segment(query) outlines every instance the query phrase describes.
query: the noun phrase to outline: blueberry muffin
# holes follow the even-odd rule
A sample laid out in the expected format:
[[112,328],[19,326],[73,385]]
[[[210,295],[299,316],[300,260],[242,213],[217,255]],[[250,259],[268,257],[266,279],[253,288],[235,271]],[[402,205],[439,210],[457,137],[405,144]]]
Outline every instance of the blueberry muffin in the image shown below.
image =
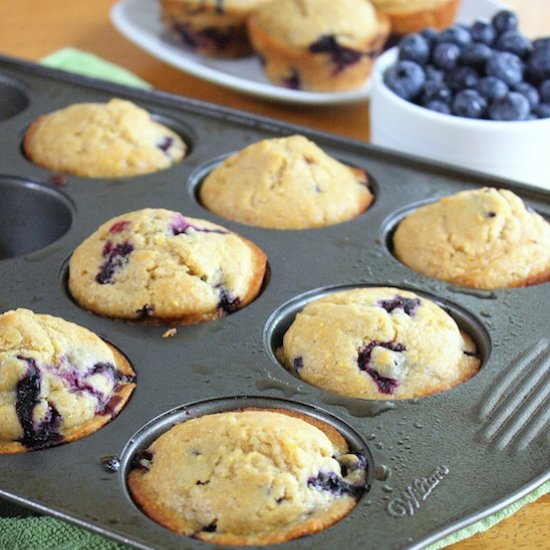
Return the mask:
[[418,32],[428,27],[431,27],[438,30],[442,30],[451,25],[454,21],[460,4],[460,0],[371,0],[375,7],[382,12],[387,13],[391,21],[391,30],[392,34],[399,35]]
[[403,220],[398,226],[393,239],[394,253],[398,259],[413,270],[428,276],[462,286],[483,289],[494,289],[525,286],[550,281],[550,224],[541,216],[525,205],[519,197],[509,190],[490,188],[481,188],[459,192],[419,208]]
[[278,409],[244,409],[198,417],[175,426],[158,438],[136,461],[138,466],[130,472],[128,481],[131,494],[146,514],[158,523],[178,533],[211,543],[235,545],[261,545],[281,543],[325,529],[349,513],[366,488],[367,461],[364,455],[350,452],[346,439],[330,425],[307,416]]
[[24,152],[32,162],[55,172],[93,178],[113,178],[150,173],[168,168],[182,160],[188,147],[175,132],[154,120],[147,111],[128,101],[115,98],[105,103],[85,103],[73,104],[59,110],[41,116],[30,125],[25,135],[23,144]]
[[172,35],[184,45],[200,54],[214,57],[233,58],[241,57],[251,54],[252,50],[246,27],[246,19],[252,11],[266,0],[159,0],[163,23]]
[[320,227],[340,223],[354,218],[360,214],[371,204],[373,197],[369,189],[367,176],[363,170],[346,166],[328,155],[314,143],[299,134],[288,137],[263,140],[248,146],[227,158],[204,179],[199,191],[201,203],[211,211],[227,219],[249,225],[278,229],[300,229]]
[[480,361],[475,344],[469,336],[460,330],[455,321],[438,305],[409,291],[388,287],[375,288],[356,288],[337,292],[308,303],[298,315],[284,335],[282,348],[278,351],[279,359],[290,372],[310,384],[344,396],[366,399],[402,399],[422,397],[444,391],[471,378],[479,369]]
[[217,318],[242,308],[254,299],[260,291],[266,267],[266,255],[252,242],[218,225],[202,220],[186,217],[178,212],[162,209],[144,209],[121,215],[106,222],[76,248],[69,262],[69,290],[80,306],[99,315],[115,318],[164,322],[196,323]]
[[377,12],[368,0],[273,0],[258,7],[248,19],[248,31],[253,47],[262,59],[262,66],[267,77],[276,84],[294,89],[321,92],[353,90],[363,85],[370,73],[374,60],[380,52],[389,34],[389,19],[385,14]]
[[124,356],[89,330],[60,318],[44,314],[36,314],[26,308],[0,314],[0,454],[19,453],[49,447],[82,438],[94,432],[110,421],[125,405],[135,386],[134,372]]

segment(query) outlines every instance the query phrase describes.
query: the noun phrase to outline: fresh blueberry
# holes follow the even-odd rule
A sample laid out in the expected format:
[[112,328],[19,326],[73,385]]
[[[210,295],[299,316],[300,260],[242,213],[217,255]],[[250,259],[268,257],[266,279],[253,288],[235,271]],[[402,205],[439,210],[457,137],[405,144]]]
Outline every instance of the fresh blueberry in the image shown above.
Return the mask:
[[533,41],[533,49],[536,51],[540,50],[544,50],[549,51],[550,49],[550,37],[546,37],[542,38],[538,38]]
[[509,86],[502,80],[492,76],[488,76],[480,79],[476,87],[480,94],[488,100],[491,100],[497,98],[502,97],[507,94],[509,90]]
[[492,55],[492,49],[487,45],[480,42],[473,42],[464,47],[461,53],[460,60],[463,64],[471,67],[479,71],[484,70],[486,63]]
[[513,53],[524,60],[533,50],[533,46],[531,41],[517,30],[509,30],[498,36],[495,45],[496,48],[503,51],[507,51]]
[[550,48],[538,47],[540,48],[534,50],[527,62],[527,71],[530,81],[535,84],[541,83],[543,81],[550,78]]
[[426,84],[434,82],[435,83],[444,83],[445,79],[445,72],[437,68],[433,65],[427,65],[425,68]]
[[461,25],[455,24],[443,30],[439,35],[437,39],[438,43],[453,43],[457,45],[461,48],[467,44],[471,43],[472,39],[470,31],[465,27]]
[[496,32],[494,27],[490,23],[482,21],[475,21],[471,26],[470,30],[473,41],[486,44],[487,46],[492,46],[496,37]]
[[550,102],[545,102],[547,103],[541,103],[536,107],[534,111],[538,118],[550,118]]
[[486,65],[486,72],[487,76],[494,76],[502,80],[509,85],[517,84],[523,80],[524,64],[518,56],[509,52],[494,51]]
[[398,59],[414,61],[420,65],[425,65],[429,58],[430,52],[430,47],[428,42],[422,35],[415,33],[413,34],[405,35],[400,41],[398,47]]
[[448,72],[446,81],[450,89],[454,91],[459,91],[468,88],[474,88],[478,83],[480,79],[478,72],[471,67],[465,66],[459,66]]
[[460,47],[453,43],[443,42],[438,44],[433,48],[432,55],[432,60],[434,65],[441,70],[447,71],[457,66],[460,57],[461,51]]
[[432,27],[425,27],[420,33],[423,38],[427,41],[430,46],[436,41],[439,34],[437,30]]
[[411,100],[417,96],[423,87],[425,80],[425,75],[424,71],[420,65],[412,61],[406,60],[399,60],[384,73],[384,81],[388,88],[404,99]]
[[512,121],[527,120],[530,112],[529,103],[525,96],[517,92],[510,92],[502,98],[494,99],[489,106],[489,118],[493,120],[504,121]]
[[540,98],[541,102],[546,103],[550,103],[550,79],[547,79],[540,84],[539,89]]
[[420,102],[424,105],[432,101],[436,101],[449,104],[452,97],[452,93],[450,89],[445,82],[441,82],[430,81],[425,84],[422,94]]
[[473,89],[466,89],[458,92],[454,98],[452,104],[452,113],[458,116],[474,119],[478,119],[484,116],[487,106],[487,102],[483,96],[477,91]]
[[525,96],[529,103],[530,109],[531,111],[539,104],[540,100],[540,95],[537,89],[532,85],[527,82],[522,82],[512,87],[513,91],[517,92]]
[[443,114],[451,114],[451,108],[449,102],[445,102],[440,100],[431,100],[423,104],[424,107],[432,111],[437,112]]
[[518,27],[518,19],[516,15],[513,11],[509,10],[501,10],[493,16],[491,21],[493,26],[498,34],[501,34],[509,30],[516,30]]

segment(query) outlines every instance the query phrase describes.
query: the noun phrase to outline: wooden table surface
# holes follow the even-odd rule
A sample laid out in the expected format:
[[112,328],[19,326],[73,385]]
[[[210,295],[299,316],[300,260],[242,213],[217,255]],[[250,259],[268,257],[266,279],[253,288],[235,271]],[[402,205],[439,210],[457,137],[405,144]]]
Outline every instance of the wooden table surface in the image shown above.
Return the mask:
[[[70,46],[91,52],[130,70],[159,89],[255,113],[365,141],[369,140],[368,109],[367,102],[352,105],[323,107],[283,105],[249,97],[203,81],[183,73],[145,53],[117,32],[109,21],[109,12],[115,0],[1,0],[0,5],[0,53],[30,60],[36,60],[63,47]],[[490,529],[449,547],[453,550],[487,550],[550,549],[550,494],[539,499]],[[527,35],[533,37],[550,35],[550,0],[508,0],[508,4],[514,8],[520,17],[520,26]]]

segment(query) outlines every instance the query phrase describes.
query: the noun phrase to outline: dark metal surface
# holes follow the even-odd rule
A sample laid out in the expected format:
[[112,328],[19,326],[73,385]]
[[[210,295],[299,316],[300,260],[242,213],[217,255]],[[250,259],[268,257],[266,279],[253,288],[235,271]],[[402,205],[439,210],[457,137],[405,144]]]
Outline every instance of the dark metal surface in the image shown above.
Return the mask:
[[[0,495],[11,502],[59,517],[136,547],[161,549],[204,548],[206,544],[171,533],[145,517],[128,498],[124,477],[132,452],[146,439],[166,426],[166,420],[190,410],[210,410],[212,403],[280,399],[285,406],[307,408],[324,418],[333,418],[369,447],[376,468],[372,488],[348,517],[322,533],[285,544],[284,548],[420,548],[501,508],[549,479],[550,351],[548,328],[549,285],[489,292],[460,289],[414,273],[396,261],[386,243],[397,220],[411,207],[463,189],[487,185],[511,188],[541,214],[550,217],[550,194],[537,189],[394,154],[358,142],[159,92],[145,92],[75,76],[12,59],[0,58],[0,110],[10,116],[0,121],[0,244],[13,247],[0,259],[0,311],[21,307],[66,318],[90,329],[121,349],[132,362],[139,380],[134,395],[119,417],[90,437],[65,445],[22,455],[0,456]],[[122,213],[145,207],[163,207],[218,223],[251,239],[267,253],[271,274],[260,297],[244,309],[219,320],[195,326],[179,327],[173,338],[161,338],[167,327],[148,327],[101,318],[79,308],[68,296],[65,285],[67,260],[75,247],[104,221]],[[339,397],[296,380],[277,363],[273,352],[292,316],[307,300],[330,289],[350,285],[388,285],[413,290],[437,300],[476,340],[483,354],[483,366],[477,377],[444,394],[418,400],[375,402]],[[196,201],[195,191],[200,179],[219,158],[257,140],[296,133],[308,136],[329,154],[369,172],[377,199],[365,215],[347,223],[316,230],[276,231],[239,225],[210,214]],[[26,160],[20,150],[25,128],[40,114],[80,101],[104,101],[116,96],[131,99],[177,129],[191,145],[191,154],[179,165],[156,174],[116,180],[69,177],[63,180]],[[121,458],[122,468],[115,474],[102,469],[101,459],[111,454]],[[29,207],[11,201],[14,194],[29,192]],[[13,181],[23,184],[13,192]],[[20,241],[31,244],[18,250]]]

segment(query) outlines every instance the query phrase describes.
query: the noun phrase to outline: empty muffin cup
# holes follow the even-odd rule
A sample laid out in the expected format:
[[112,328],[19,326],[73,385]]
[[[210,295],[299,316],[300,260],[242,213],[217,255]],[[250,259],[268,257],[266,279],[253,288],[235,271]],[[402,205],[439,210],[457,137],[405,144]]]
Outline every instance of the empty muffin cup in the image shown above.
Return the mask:
[[4,177],[0,179],[0,203],[2,207],[2,215],[0,219],[0,260],[13,258],[34,252],[46,247],[60,238],[70,229],[73,219],[73,211],[70,201],[60,192],[42,184],[16,178]]

